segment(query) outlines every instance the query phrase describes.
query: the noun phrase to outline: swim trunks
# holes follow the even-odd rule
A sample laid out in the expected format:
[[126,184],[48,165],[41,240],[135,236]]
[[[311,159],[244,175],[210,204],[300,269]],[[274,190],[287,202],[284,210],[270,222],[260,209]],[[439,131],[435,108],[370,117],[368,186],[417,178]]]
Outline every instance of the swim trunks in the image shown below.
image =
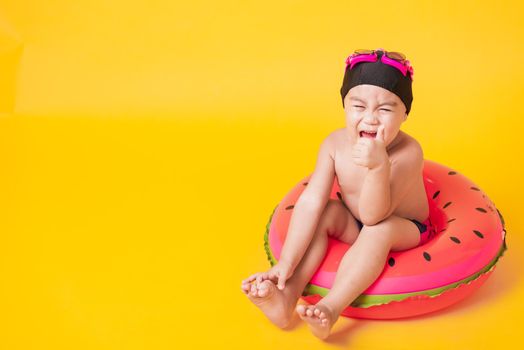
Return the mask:
[[[408,219],[411,221],[416,225],[420,233],[421,237],[419,245],[425,244],[429,239],[430,237],[430,230],[428,229],[429,225],[429,217],[423,222],[425,223],[420,223],[420,222],[414,219]],[[363,225],[357,218],[356,220],[359,227],[359,231],[362,229]]]

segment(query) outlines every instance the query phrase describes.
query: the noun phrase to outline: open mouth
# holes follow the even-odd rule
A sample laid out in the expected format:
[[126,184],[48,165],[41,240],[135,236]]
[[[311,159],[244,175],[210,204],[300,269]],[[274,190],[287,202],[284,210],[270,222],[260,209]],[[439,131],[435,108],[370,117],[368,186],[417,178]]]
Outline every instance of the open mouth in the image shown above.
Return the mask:
[[376,136],[376,132],[372,132],[360,131],[359,135],[361,136],[359,137],[371,138],[375,138]]

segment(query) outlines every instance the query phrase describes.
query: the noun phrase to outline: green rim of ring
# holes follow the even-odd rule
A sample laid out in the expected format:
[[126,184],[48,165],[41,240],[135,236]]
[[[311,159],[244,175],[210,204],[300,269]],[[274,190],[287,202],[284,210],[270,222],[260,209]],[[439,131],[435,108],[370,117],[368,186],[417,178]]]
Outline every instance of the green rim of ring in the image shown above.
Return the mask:
[[[506,241],[504,236],[503,244],[495,258],[482,269],[478,272],[460,281],[442,287],[416,292],[397,294],[375,295],[361,295],[354,300],[350,305],[352,307],[366,308],[389,303],[395,301],[401,301],[410,297],[418,295],[423,295],[431,297],[436,297],[443,293],[447,290],[459,287],[460,285],[469,283],[478,278],[483,274],[490,272],[494,267],[497,262],[507,249]],[[273,215],[278,207],[278,203],[269,217],[264,236],[264,246],[268,260],[273,267],[278,262],[273,255],[269,246],[269,231]],[[317,294],[323,297],[328,294],[329,289],[307,283],[302,296],[307,296]],[[505,233],[505,223],[500,212],[497,208],[498,216],[499,214]]]

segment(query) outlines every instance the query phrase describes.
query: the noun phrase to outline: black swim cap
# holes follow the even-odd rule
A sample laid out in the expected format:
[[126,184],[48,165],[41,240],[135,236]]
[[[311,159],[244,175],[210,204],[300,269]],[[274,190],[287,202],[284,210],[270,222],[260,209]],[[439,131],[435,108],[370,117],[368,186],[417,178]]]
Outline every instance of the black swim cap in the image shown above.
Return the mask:
[[358,63],[350,70],[348,64],[345,71],[342,87],[340,91],[344,108],[344,98],[352,87],[363,84],[367,84],[379,86],[392,92],[398,96],[406,106],[406,114],[409,114],[413,98],[412,93],[412,81],[408,74],[405,76],[397,69],[389,65],[382,63],[380,59],[383,54],[382,50],[376,52],[379,59],[375,62],[362,62]]

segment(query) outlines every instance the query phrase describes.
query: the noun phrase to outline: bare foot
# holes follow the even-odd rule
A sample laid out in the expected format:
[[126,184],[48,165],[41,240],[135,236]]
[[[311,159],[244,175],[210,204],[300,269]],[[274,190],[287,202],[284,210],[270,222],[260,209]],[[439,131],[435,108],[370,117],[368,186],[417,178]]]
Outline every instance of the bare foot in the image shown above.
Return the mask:
[[300,317],[309,324],[310,329],[314,335],[321,339],[326,339],[329,335],[331,329],[338,318],[330,308],[320,302],[315,305],[297,305],[296,310]]
[[255,281],[251,283],[247,282],[242,282],[242,290],[248,297],[266,316],[271,322],[280,328],[286,328],[290,323],[292,319],[294,306],[289,301],[281,290],[279,290],[271,280],[265,280],[261,282]]

